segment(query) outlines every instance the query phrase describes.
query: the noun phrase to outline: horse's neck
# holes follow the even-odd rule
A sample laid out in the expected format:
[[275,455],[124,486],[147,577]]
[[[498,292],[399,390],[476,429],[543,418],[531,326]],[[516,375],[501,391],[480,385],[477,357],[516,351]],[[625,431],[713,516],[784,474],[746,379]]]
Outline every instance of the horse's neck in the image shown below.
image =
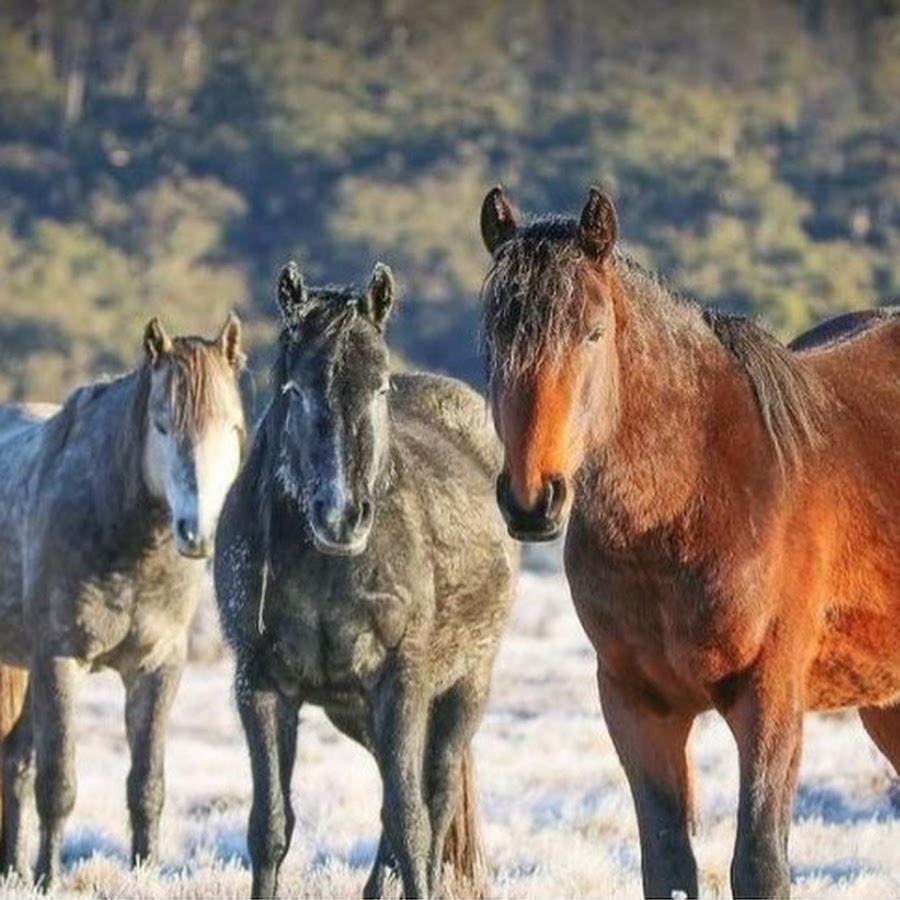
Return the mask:
[[616,427],[604,443],[588,455],[580,477],[583,512],[602,519],[605,527],[613,527],[623,539],[667,527],[687,515],[701,498],[710,475],[712,445],[721,442],[723,416],[757,418],[752,393],[717,338],[703,322],[699,310],[674,300],[657,299],[646,304],[625,295],[616,300],[616,338],[618,387]]

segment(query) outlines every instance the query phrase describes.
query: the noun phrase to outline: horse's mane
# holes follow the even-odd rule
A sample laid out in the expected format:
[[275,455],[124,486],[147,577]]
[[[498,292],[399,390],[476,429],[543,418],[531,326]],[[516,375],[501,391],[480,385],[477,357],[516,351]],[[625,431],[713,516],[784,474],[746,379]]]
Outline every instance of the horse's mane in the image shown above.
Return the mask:
[[[586,293],[580,289],[584,255],[577,243],[577,223],[572,218],[548,217],[532,221],[497,252],[482,289],[483,308],[482,341],[488,363],[487,379],[513,383],[542,366],[560,362],[582,336],[585,320]],[[673,290],[660,275],[646,270],[630,256],[617,250],[612,262],[644,317],[652,319],[670,336],[687,328],[710,331],[745,372],[752,388],[756,406],[782,466],[795,464],[803,448],[821,443],[826,390],[816,372],[803,359],[750,319],[704,309],[698,302]]]
[[[505,244],[496,254],[482,288],[483,312],[481,334],[483,354],[488,366],[487,380],[514,383],[543,366],[559,363],[572,346],[582,325],[582,315],[585,305],[578,275],[584,257],[575,240],[576,228],[574,220],[560,217],[546,217],[530,223],[522,229],[516,239]],[[528,302],[528,297],[540,297],[542,302]]]
[[289,323],[283,324],[279,334],[278,352],[272,366],[270,377],[271,382],[277,389],[286,379],[287,352],[297,341],[300,330],[307,322],[312,324],[311,330],[319,340],[329,340],[335,336],[348,334],[352,325],[360,316],[358,301],[362,294],[356,286],[329,286],[309,288],[307,301],[294,313],[295,318]]
[[743,317],[725,314],[712,310],[705,310],[704,318],[720,342],[742,366],[752,387],[757,407],[782,465],[795,465],[804,448],[821,445],[824,414],[827,397],[825,386],[814,370],[800,357],[753,321]]
[[43,442],[45,460],[52,462],[63,451],[76,424],[86,408],[108,393],[110,387],[122,384],[127,380],[134,377],[134,371],[112,378],[105,378],[93,383],[75,388],[67,395],[58,411],[44,423]]
[[221,392],[234,384],[234,374],[228,362],[219,350],[217,342],[198,337],[175,337],[170,357],[170,373],[168,386],[171,408],[175,415],[172,425],[179,433],[186,434],[199,429],[211,410],[217,407],[222,400]]

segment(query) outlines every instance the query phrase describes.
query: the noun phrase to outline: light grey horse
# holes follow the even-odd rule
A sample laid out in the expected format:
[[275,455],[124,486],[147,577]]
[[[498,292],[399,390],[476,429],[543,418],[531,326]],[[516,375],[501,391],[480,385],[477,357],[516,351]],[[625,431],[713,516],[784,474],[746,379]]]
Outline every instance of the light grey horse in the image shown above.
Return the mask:
[[510,607],[516,552],[495,506],[493,485],[501,460],[482,397],[457,381],[423,374],[390,375],[383,331],[393,300],[393,281],[386,267],[377,266],[368,289],[307,289],[293,263],[283,271],[278,291],[285,323],[274,373],[274,398],[259,427],[253,447],[223,509],[215,560],[216,593],[224,629],[237,657],[236,696],[250,751],[254,785],[248,842],[253,868],[253,896],[272,896],[293,829],[290,785],[296,750],[298,711],[303,703],[320,704],[337,727],[374,753],[383,779],[382,840],[364,895],[381,896],[389,868],[398,869],[407,898],[435,893],[449,842],[453,845],[454,876],[471,892],[479,870],[469,748],[488,695],[492,664]]
[[49,888],[59,875],[62,828],[76,798],[72,716],[77,675],[82,671],[110,667],[120,673],[126,688],[126,731],[132,759],[127,786],[134,862],[155,859],[163,798],[164,737],[168,713],[184,665],[187,635],[223,501],[240,465],[245,426],[237,379],[243,363],[239,321],[231,315],[215,340],[187,337],[169,338],[156,318],[145,327],[143,364],[130,374],[75,390],[62,407],[34,406],[0,407],[0,662],[30,669],[29,697],[22,717],[4,744],[4,867],[28,875],[20,823],[24,805],[32,795],[36,755],[36,796],[41,832],[36,878],[42,887]]

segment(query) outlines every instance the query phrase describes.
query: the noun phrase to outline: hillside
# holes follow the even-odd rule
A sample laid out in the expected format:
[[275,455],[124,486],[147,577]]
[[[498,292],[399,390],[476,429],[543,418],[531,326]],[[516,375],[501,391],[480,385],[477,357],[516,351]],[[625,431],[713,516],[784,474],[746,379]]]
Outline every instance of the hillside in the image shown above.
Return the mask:
[[394,266],[405,293],[392,338],[403,357],[477,381],[477,296],[486,262],[475,225],[482,195],[502,180],[525,211],[577,210],[588,182],[601,181],[616,194],[625,239],[646,264],[661,269],[683,290],[722,306],[758,316],[784,336],[838,310],[869,305],[900,293],[900,8],[897,0],[782,0],[668,3],[663,0],[531,0],[516,2],[369,0],[227,3],[222,0],[1,0],[0,13],[0,398],[57,397],[82,379],[133,364],[144,319],[161,311],[172,330],[211,331],[231,306],[247,318],[256,371],[263,371],[273,326],[272,282],[280,264],[296,256],[313,281],[362,280],[377,257]]

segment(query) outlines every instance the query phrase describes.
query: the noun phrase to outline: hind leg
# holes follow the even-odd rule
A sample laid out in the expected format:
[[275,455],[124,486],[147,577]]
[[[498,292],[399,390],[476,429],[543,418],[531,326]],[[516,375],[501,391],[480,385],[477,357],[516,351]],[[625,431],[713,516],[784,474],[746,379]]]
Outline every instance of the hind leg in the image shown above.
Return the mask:
[[[490,669],[457,683],[435,702],[432,712],[426,773],[427,783],[427,800],[432,832],[429,859],[429,889],[433,895],[439,888],[446,839],[451,825],[463,799],[461,793],[463,786],[463,761],[486,704]],[[468,803],[475,798],[464,798]]]
[[[866,730],[876,745],[893,767],[899,780],[900,778],[900,704],[885,708],[865,707],[859,709],[860,718]],[[892,798],[895,807],[900,807],[900,792],[895,795],[892,790]]]
[[74,806],[76,794],[75,751],[72,721],[78,672],[77,662],[71,657],[38,655],[32,665],[31,676],[32,705],[34,720],[37,773],[35,793],[40,824],[40,844],[35,878],[42,889],[49,890],[59,878],[63,826]]
[[0,858],[0,869],[3,873],[14,872],[24,879],[28,879],[30,875],[27,854],[28,847],[24,838],[24,822],[30,809],[34,807],[34,784],[35,778],[34,741],[30,692],[28,687],[18,720],[3,742],[3,821],[2,854]]
[[159,841],[159,822],[165,797],[164,774],[165,737],[170,708],[182,674],[185,658],[185,648],[181,644],[166,662],[151,672],[123,677],[126,688],[126,705],[125,709],[126,731],[131,757],[131,766],[127,781],[127,796],[132,835],[131,862],[133,866],[158,861]]
[[375,900],[384,896],[388,877],[393,874],[398,875],[397,864],[394,858],[386,832],[382,830],[376,855],[372,869],[363,888],[363,900]]

